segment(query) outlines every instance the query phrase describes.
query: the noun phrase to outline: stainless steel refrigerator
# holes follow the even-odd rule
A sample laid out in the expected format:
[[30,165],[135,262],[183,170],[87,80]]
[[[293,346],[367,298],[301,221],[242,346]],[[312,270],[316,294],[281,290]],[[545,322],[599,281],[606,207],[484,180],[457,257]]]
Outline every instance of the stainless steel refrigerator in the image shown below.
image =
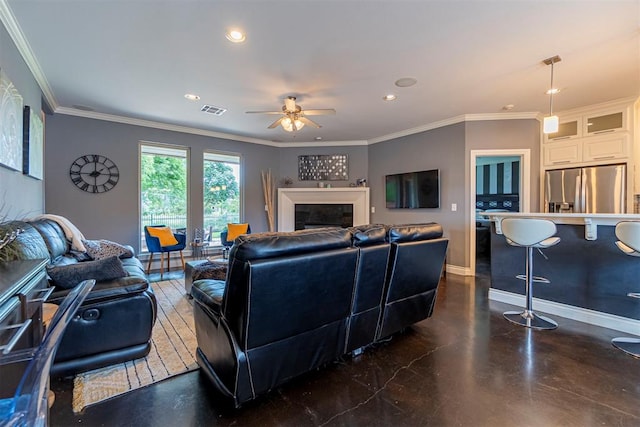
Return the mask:
[[626,213],[626,165],[608,165],[545,171],[545,212],[566,213]]

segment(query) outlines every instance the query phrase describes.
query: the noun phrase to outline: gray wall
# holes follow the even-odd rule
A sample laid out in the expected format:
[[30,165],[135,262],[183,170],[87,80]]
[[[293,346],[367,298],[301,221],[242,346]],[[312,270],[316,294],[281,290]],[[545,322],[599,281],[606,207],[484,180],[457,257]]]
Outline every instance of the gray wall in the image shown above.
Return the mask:
[[[464,212],[465,178],[465,125],[461,123],[379,143],[369,146],[369,185],[371,189],[371,203],[375,210],[371,217],[371,222],[393,224],[427,222],[433,221],[442,224],[446,236],[450,239],[447,264],[464,266],[465,236]],[[440,209],[386,209],[385,204],[385,175],[396,173],[424,170],[440,168]],[[456,203],[458,207],[456,212],[451,211],[451,203]]]
[[[521,149],[530,149],[531,154],[530,177],[530,212],[539,212],[540,170],[540,123],[536,120],[498,120],[494,121],[465,122],[465,139],[466,143],[465,156],[465,164],[470,165],[470,150]],[[467,201],[465,208],[467,228],[475,224],[475,215],[474,210]],[[470,248],[470,232],[466,232],[465,237],[465,247]],[[470,252],[465,250],[465,266],[470,266]],[[467,184],[465,201],[470,200],[472,190]],[[471,168],[467,167],[465,182],[469,183]]]
[[[461,123],[383,142],[369,146],[369,184],[371,188],[371,202],[376,211],[371,217],[371,222],[382,223],[410,223],[432,221],[442,224],[445,234],[450,240],[448,252],[447,265],[470,268],[470,226],[475,224],[470,203],[471,192],[476,190],[470,188],[470,166],[470,151],[482,149],[531,149],[531,211],[538,211],[539,179],[539,122],[535,120],[498,120],[496,121],[470,122]],[[388,174],[431,169],[440,169],[441,177],[441,201],[439,209],[386,209],[385,204],[384,176]],[[457,210],[452,212],[452,204],[457,204]]]
[[[21,219],[27,217],[31,217],[44,212],[44,201],[43,182],[27,176],[20,171],[14,171],[0,166],[0,207],[5,206],[0,212],[0,219]],[[36,81],[19,53],[4,26],[0,24],[0,66],[11,80],[23,98],[23,104],[31,107],[34,111],[39,113],[41,109],[41,93]]]
[[[139,251],[139,226],[138,222],[139,202],[139,142],[143,141],[183,146],[190,149],[189,181],[190,233],[195,227],[202,228],[202,212],[203,172],[202,157],[204,150],[217,150],[242,154],[243,163],[244,201],[244,220],[250,222],[254,231],[267,231],[267,226],[261,182],[260,171],[271,168],[274,172],[279,169],[279,148],[209,137],[57,114],[48,119],[46,132],[48,149],[45,164],[47,173],[46,188],[46,212],[66,216],[90,239],[103,238],[129,244]],[[70,180],[69,167],[76,158],[85,154],[101,154],[111,159],[119,167],[120,179],[117,185],[109,192],[98,194],[87,193],[77,188]]]
[[346,154],[350,157],[348,159],[349,167],[349,181],[325,181],[335,187],[348,187],[350,183],[355,183],[358,178],[367,178],[368,166],[368,146],[345,146],[341,147],[302,147],[280,148],[280,178],[289,177],[293,179],[292,187],[317,187],[317,181],[298,181],[298,155],[313,155]]

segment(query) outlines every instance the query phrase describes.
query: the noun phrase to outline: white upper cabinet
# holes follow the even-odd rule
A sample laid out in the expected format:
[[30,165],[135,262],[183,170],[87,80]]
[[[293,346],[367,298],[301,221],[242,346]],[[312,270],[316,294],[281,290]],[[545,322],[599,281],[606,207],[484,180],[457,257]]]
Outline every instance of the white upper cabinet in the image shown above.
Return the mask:
[[575,138],[581,136],[582,130],[582,117],[577,117],[575,118],[564,118],[560,121],[559,126],[558,132],[545,135],[547,141],[555,141],[568,139]]
[[632,100],[622,100],[558,114],[560,119],[559,131],[555,133],[544,135],[542,147],[542,161],[544,169],[555,169],[559,167],[605,164],[612,161],[632,162],[637,155],[634,141],[634,104]]
[[628,130],[626,120],[627,122],[627,114],[623,111],[615,111],[613,112],[601,113],[588,116],[585,116],[585,122],[583,131],[584,135],[597,135],[607,133],[612,133],[618,131],[624,131]]
[[567,114],[559,114],[560,122],[558,132],[544,135],[544,142],[548,143],[567,139],[588,137],[596,135],[630,131],[630,117],[632,113],[630,102],[619,106],[600,109],[589,109],[582,113],[574,111],[573,113]]

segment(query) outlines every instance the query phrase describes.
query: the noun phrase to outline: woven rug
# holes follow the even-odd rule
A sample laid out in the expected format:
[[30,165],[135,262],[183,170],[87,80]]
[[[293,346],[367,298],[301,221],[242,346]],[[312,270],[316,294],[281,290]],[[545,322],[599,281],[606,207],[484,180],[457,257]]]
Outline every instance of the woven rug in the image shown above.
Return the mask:
[[86,407],[173,376],[197,369],[195,354],[197,344],[191,303],[184,294],[184,285],[182,280],[167,280],[152,284],[158,303],[158,313],[156,322],[153,328],[151,351],[146,357],[80,374],[74,378],[73,401],[73,412],[78,413]]

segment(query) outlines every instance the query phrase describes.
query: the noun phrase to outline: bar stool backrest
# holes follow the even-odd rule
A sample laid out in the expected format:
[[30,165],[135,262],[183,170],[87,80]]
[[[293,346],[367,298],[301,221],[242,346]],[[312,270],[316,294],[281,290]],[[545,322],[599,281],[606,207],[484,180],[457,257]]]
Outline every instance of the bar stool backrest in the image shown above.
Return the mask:
[[505,237],[520,246],[532,246],[556,234],[556,225],[551,221],[542,219],[524,218],[504,218],[501,223],[502,231]]
[[[640,256],[640,222],[628,221],[624,221],[617,224],[615,230],[616,237],[621,241],[615,244],[624,252],[629,255]],[[622,243],[624,246],[622,246],[618,243]]]

